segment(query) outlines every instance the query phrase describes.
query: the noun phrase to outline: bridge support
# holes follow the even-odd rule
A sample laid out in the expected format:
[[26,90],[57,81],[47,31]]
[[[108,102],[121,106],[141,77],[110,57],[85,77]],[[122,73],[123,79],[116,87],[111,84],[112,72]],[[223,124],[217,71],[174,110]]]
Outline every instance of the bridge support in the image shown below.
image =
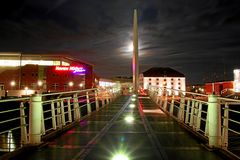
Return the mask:
[[217,100],[217,96],[212,94],[208,96],[208,118],[209,118],[207,123],[209,124],[209,147],[214,148],[219,148],[221,145],[221,110],[220,106],[218,106]]
[[43,112],[42,107],[42,95],[40,94],[33,94],[31,98],[30,110],[29,117],[30,115],[29,128],[29,143],[33,145],[42,143],[41,142],[41,136],[42,120],[43,122],[42,116]]

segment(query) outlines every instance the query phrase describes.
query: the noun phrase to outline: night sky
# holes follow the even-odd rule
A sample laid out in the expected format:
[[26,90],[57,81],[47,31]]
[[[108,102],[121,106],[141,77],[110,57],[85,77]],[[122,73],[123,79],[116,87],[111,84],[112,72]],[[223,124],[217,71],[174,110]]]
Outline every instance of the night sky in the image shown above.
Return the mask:
[[128,49],[132,38],[132,29],[133,9],[137,7],[139,14],[139,21],[140,71],[142,72],[152,67],[170,67],[184,73],[188,84],[196,84],[210,81],[227,80],[233,80],[233,68],[240,68],[240,0],[126,0],[21,0],[8,0],[0,3],[0,52],[6,52],[6,51],[36,54],[44,54],[48,53],[61,54],[65,54],[94,64],[96,73],[101,77],[106,78],[117,76],[131,76],[131,58],[132,52]]

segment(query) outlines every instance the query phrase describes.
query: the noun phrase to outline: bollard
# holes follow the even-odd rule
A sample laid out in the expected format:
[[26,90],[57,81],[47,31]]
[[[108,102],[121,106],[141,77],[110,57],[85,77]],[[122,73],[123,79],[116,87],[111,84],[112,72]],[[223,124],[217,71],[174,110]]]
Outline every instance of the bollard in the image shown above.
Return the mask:
[[29,114],[30,118],[29,125],[29,143],[33,145],[36,144],[40,144],[41,142],[41,134],[42,114],[43,114],[42,107],[42,95],[40,94],[35,94],[31,96],[30,108],[30,112]]
[[221,110],[219,106],[218,105],[217,100],[217,96],[215,95],[209,95],[208,98],[208,105],[209,125],[209,147],[214,148],[219,148],[221,144]]

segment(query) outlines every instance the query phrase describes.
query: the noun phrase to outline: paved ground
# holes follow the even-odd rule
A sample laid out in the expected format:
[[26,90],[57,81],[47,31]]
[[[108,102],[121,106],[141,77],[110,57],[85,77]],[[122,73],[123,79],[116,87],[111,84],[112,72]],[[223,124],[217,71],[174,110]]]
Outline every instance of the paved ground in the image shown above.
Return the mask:
[[[145,97],[139,99],[139,107],[131,108],[129,104],[133,103],[138,104],[138,101],[133,102],[128,96],[123,96],[119,98],[112,104],[104,108],[100,111],[81,121],[77,126],[50,142],[47,146],[30,153],[26,153],[13,159],[36,160],[75,160],[79,159],[94,160],[113,160],[114,155],[119,154],[124,154],[128,156],[130,160],[181,160],[219,160],[224,159],[218,154],[208,151],[196,140],[187,131],[182,128],[175,122],[161,111],[151,100]],[[134,118],[131,123],[126,122],[126,116],[128,121],[132,120],[129,116]],[[121,156],[120,160],[128,160]]]

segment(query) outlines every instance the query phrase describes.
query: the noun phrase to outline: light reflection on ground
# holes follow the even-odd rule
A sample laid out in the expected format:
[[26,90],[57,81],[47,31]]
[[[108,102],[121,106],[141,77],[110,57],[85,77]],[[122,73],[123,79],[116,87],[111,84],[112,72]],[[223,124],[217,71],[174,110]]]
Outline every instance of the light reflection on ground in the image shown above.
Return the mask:
[[146,113],[153,113],[160,114],[164,114],[164,112],[162,110],[158,109],[151,109],[149,110],[143,109],[143,112]]

